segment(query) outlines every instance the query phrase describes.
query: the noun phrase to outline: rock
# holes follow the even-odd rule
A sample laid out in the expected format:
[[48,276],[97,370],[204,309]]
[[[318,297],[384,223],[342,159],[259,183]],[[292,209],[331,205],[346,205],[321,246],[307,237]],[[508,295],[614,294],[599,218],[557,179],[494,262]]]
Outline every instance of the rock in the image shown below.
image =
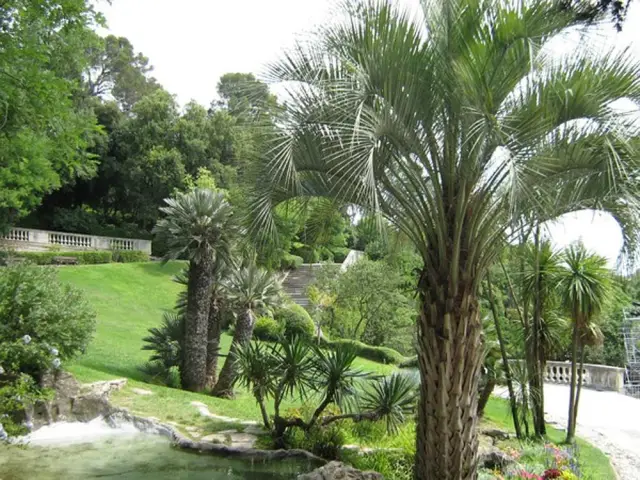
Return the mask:
[[493,439],[495,444],[495,441],[500,440],[507,440],[512,437],[509,433],[498,429],[488,429],[480,432],[481,434],[489,437]]
[[502,470],[515,462],[512,458],[500,450],[496,448],[492,450],[484,451],[479,453],[479,462],[480,466],[490,470]]
[[137,388],[132,388],[131,391],[136,394],[138,395],[145,396],[153,395],[153,392],[148,390]]
[[257,441],[257,437],[254,435],[246,433],[242,433],[235,430],[228,430],[215,433],[201,438],[201,441],[219,444],[224,444],[237,449],[252,449]]
[[347,466],[339,462],[331,462],[326,465],[315,470],[310,473],[297,476],[297,480],[383,480],[384,477],[380,474],[375,472],[363,472]]
[[0,424],[0,441],[5,441],[8,439],[8,435],[5,430],[2,424]]

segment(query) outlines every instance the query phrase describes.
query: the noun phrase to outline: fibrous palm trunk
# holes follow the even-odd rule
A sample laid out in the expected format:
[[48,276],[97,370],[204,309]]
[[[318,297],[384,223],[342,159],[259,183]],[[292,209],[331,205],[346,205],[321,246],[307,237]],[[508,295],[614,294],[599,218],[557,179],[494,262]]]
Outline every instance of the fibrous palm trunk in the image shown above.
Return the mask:
[[455,295],[447,296],[442,294],[444,289],[439,286],[427,287],[421,294],[422,306],[418,322],[418,360],[421,379],[420,400],[418,411],[417,442],[415,478],[422,480],[432,479],[445,480],[474,480],[477,476],[477,459],[478,438],[476,430],[477,420],[477,393],[482,354],[481,335],[481,324],[477,296],[470,286],[460,285]]
[[212,292],[208,317],[207,357],[206,370],[206,378],[207,388],[211,389],[215,386],[217,379],[218,358],[221,332],[221,325],[219,301],[217,293],[214,288]]
[[577,357],[578,341],[579,339],[578,334],[579,330],[577,320],[574,319],[572,345],[571,379],[568,419],[566,443],[573,443],[575,432],[575,417],[574,419],[575,408],[574,408],[576,397],[577,373]]
[[212,280],[210,263],[206,259],[199,262],[190,262],[188,275],[187,292],[187,300],[183,354],[181,369],[181,384],[184,389],[196,392],[200,392],[206,388],[207,338],[209,306],[209,296]]
[[246,308],[238,317],[232,342],[229,352],[215,387],[212,394],[219,397],[233,397],[233,384],[236,378],[235,355],[240,345],[247,343],[251,340],[255,323],[254,314],[250,308]]

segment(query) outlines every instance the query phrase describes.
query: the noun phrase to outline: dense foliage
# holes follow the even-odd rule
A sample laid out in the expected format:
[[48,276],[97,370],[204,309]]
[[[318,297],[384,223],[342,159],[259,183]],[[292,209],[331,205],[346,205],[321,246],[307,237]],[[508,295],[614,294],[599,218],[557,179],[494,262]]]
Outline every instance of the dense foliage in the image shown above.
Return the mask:
[[1,422],[12,433],[18,433],[21,428],[13,423],[28,404],[47,397],[48,393],[38,386],[44,375],[62,367],[63,363],[84,351],[93,334],[95,316],[79,290],[58,282],[56,270],[26,265],[0,268],[0,414],[7,414],[8,418]]

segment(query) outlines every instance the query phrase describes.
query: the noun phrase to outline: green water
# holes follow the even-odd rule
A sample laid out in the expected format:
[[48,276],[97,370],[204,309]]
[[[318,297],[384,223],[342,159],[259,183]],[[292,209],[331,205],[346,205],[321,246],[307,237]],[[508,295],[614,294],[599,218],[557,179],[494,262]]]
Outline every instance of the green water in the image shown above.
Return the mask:
[[240,480],[249,479],[284,480],[295,479],[299,474],[311,471],[315,466],[306,461],[252,462],[191,453],[172,448],[167,440],[159,437],[142,435],[108,439],[98,442],[61,447],[0,447],[0,480],[74,480],[97,479],[136,480],[144,479],[163,480],[208,480],[229,479]]

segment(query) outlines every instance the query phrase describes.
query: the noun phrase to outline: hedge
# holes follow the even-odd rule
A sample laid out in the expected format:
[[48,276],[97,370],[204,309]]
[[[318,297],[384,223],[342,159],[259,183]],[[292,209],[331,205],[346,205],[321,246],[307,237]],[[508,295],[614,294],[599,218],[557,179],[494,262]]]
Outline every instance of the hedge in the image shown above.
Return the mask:
[[286,253],[282,259],[280,266],[282,270],[293,270],[298,268],[302,265],[304,261],[302,257]]
[[284,326],[271,317],[259,317],[256,321],[253,332],[253,338],[264,341],[278,341],[284,333]]
[[347,256],[348,256],[350,249],[348,248],[337,247],[332,250],[333,256],[333,261],[336,263],[343,263]]
[[2,252],[0,255],[0,260],[4,259],[4,264],[9,257],[22,258],[31,262],[37,265],[52,265],[56,263],[56,257],[72,257],[77,259],[79,265],[103,264],[110,263],[114,261],[122,263],[149,261],[148,255],[141,251],[48,251],[46,252]]
[[413,356],[413,357],[406,358],[403,362],[399,364],[400,369],[401,368],[418,368],[418,361],[417,356]]
[[371,346],[356,340],[344,339],[337,339],[332,341],[325,341],[324,344],[329,348],[339,345],[351,345],[354,349],[359,357],[380,363],[398,365],[403,364],[407,359],[402,354],[395,350],[387,347],[383,347]]
[[274,318],[279,324],[283,326],[284,334],[288,338],[295,335],[310,339],[315,335],[315,324],[307,311],[302,306],[291,303],[285,307],[277,309],[274,313]]

